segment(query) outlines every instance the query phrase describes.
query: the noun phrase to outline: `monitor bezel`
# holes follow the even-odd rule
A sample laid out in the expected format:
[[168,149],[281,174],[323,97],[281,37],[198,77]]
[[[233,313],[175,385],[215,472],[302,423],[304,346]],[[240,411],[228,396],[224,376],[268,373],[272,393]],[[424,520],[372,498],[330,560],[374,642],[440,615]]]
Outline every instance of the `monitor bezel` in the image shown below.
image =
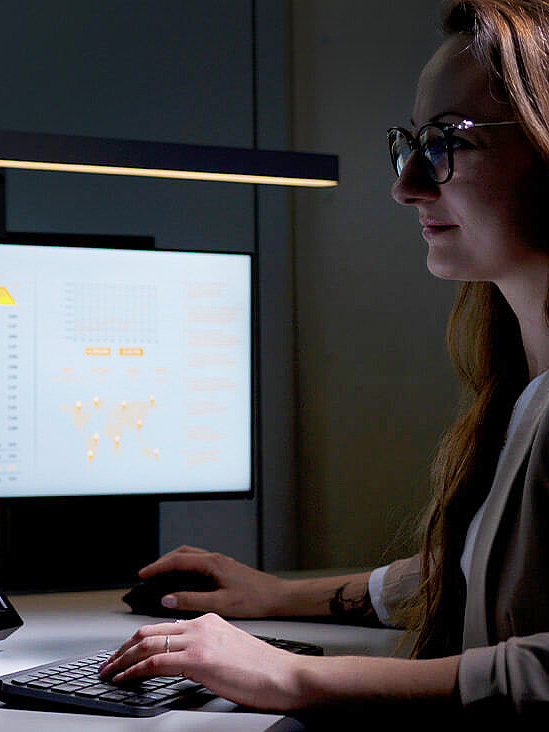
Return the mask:
[[248,251],[229,249],[208,249],[193,247],[178,248],[158,246],[153,236],[146,236],[26,232],[1,232],[0,237],[0,245],[8,245],[66,247],[93,249],[100,248],[114,250],[203,253],[208,254],[242,255],[250,257],[250,290],[251,298],[250,341],[251,345],[250,398],[251,415],[250,486],[249,490],[229,491],[158,492],[152,491],[99,493],[74,495],[66,493],[42,495],[8,496],[0,495],[0,506],[10,504],[19,505],[30,502],[35,506],[48,505],[55,501],[62,501],[66,504],[74,503],[77,507],[86,501],[103,500],[141,500],[145,503],[152,501],[164,502],[169,501],[201,501],[254,499],[257,495],[259,486],[259,363],[258,282],[257,253]]

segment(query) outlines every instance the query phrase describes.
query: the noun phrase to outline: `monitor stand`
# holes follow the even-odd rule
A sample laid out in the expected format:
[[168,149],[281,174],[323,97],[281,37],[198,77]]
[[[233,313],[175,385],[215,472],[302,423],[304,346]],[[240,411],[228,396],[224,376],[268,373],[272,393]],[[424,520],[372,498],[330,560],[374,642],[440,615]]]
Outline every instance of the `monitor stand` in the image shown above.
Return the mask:
[[148,496],[94,497],[4,500],[0,502],[0,586],[9,593],[85,590],[126,587],[136,583],[138,569],[157,558],[159,549],[159,498]]

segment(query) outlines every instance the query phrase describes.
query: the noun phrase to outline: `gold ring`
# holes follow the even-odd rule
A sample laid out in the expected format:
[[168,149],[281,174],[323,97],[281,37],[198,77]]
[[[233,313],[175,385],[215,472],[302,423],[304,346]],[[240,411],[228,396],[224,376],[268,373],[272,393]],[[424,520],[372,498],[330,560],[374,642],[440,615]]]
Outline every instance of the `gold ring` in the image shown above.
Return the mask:
[[170,637],[168,634],[165,638],[165,652],[168,653],[170,652]]

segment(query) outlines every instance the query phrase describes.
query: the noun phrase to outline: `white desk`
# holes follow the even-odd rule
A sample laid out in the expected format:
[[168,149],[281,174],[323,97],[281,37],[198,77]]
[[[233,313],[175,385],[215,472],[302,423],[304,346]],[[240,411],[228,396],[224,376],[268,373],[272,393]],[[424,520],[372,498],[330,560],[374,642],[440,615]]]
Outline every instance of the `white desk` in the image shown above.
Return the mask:
[[[131,614],[122,599],[123,590],[17,596],[9,598],[24,621],[24,626],[0,643],[0,676],[30,667],[69,657],[93,653],[103,649],[115,649],[140,626],[155,621],[149,617]],[[110,717],[67,713],[61,714],[10,709],[0,704],[0,729],[12,732],[59,732],[61,719],[64,732],[166,732],[217,732],[261,732],[268,729],[274,732],[288,732],[301,729],[299,724],[280,715],[266,714],[246,714],[236,711],[230,702],[220,699],[204,705],[200,711],[171,711],[155,717],[143,719]],[[319,623],[265,620],[235,621],[238,626],[255,634],[316,643],[324,646],[326,655],[388,655],[398,643],[402,633],[392,630],[381,630]]]

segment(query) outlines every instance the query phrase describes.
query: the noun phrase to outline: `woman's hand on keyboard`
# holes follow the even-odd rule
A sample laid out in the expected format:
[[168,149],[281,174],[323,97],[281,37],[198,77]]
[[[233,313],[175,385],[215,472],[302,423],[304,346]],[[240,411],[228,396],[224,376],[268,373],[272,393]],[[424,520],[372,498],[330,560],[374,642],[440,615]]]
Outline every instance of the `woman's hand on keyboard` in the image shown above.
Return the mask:
[[210,613],[193,620],[143,626],[113,654],[101,671],[101,677],[110,677],[115,684],[157,676],[183,676],[201,684],[217,695],[243,705],[270,710],[297,709],[302,703],[299,686],[300,668],[311,662],[311,656],[301,656],[272,646],[232,625],[217,615]]
[[147,579],[158,574],[170,571],[185,571],[199,572],[212,578],[218,586],[216,590],[205,592],[174,592],[162,598],[162,604],[166,607],[183,611],[214,612],[227,617],[238,618],[262,617],[285,614],[284,603],[289,594],[289,586],[288,581],[254,569],[222,554],[209,552],[195,547],[182,546],[162,556],[139,572],[141,579]]

